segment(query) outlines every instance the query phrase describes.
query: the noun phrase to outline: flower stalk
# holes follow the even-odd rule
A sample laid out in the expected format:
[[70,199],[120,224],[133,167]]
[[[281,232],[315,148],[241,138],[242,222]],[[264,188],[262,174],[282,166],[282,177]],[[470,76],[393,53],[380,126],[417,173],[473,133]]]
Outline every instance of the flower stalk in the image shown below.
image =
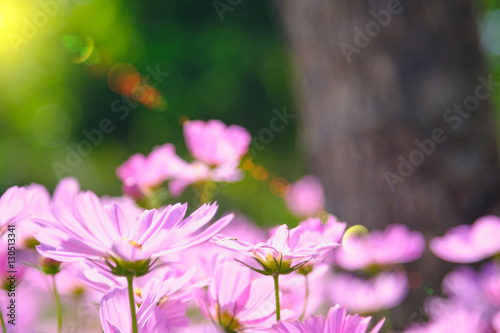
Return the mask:
[[55,301],[56,305],[58,329],[57,332],[60,333],[62,332],[62,309],[60,297],[57,288],[55,278],[55,274],[51,274],[53,288]]
[[128,288],[128,292],[130,307],[132,322],[132,332],[134,333],[138,333],[137,317],[135,309],[135,304],[133,288],[133,275],[129,275],[127,276]]
[[279,289],[279,275],[273,275],[275,290],[276,308],[276,316],[277,322],[279,322],[281,317],[280,314],[280,308]]
[[307,305],[309,297],[310,291],[308,276],[306,273],[305,278],[305,291],[304,304],[303,309],[301,315],[299,319],[301,322],[304,318],[307,310]]

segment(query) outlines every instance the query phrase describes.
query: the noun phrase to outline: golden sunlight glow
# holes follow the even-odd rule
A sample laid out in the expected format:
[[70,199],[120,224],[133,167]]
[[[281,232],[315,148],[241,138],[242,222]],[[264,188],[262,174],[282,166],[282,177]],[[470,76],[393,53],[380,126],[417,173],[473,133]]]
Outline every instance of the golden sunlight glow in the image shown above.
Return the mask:
[[27,38],[23,36],[24,29],[30,32],[28,28],[24,28],[23,21],[26,22],[27,18],[23,17],[29,13],[29,7],[20,2],[12,1],[6,1],[4,2],[0,2],[0,54],[3,58],[10,55],[11,58],[15,58],[16,53],[19,53],[25,45]]

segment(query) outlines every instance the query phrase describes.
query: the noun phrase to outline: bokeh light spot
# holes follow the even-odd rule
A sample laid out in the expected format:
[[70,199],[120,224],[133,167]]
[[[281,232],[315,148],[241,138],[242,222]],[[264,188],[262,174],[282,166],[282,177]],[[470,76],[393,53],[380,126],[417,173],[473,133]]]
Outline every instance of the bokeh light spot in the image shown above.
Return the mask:
[[168,107],[168,103],[165,97],[161,96],[157,91],[154,99],[151,104],[152,108],[156,111],[165,111]]
[[259,181],[263,181],[267,179],[268,177],[268,173],[266,169],[264,167],[260,166],[256,166],[252,173],[252,175],[255,179]]
[[140,85],[136,85],[133,89],[133,93],[136,99],[140,102],[144,104],[149,104],[153,102],[155,98],[156,93],[155,89],[151,86],[146,84],[138,84]]
[[65,35],[64,37],[63,35],[63,43],[65,47],[69,52],[74,53],[79,53],[82,51],[83,45],[83,41],[80,37],[76,36],[69,35]]
[[284,197],[288,191],[289,187],[289,183],[285,178],[279,177],[277,177],[272,180],[270,185],[271,193],[275,196],[280,197]]
[[246,159],[243,163],[242,165],[243,169],[247,171],[251,171],[254,167],[254,163],[249,159]]
[[364,226],[360,225],[354,225],[345,231],[342,241],[342,244],[343,250],[349,253],[354,253],[357,251],[357,247],[355,247],[351,245],[351,241],[352,241],[360,237],[362,237],[368,234],[369,233],[368,229]]
[[111,90],[118,94],[125,95],[129,95],[133,93],[135,88],[140,85],[141,79],[140,75],[136,68],[132,64],[126,63],[118,63],[111,67],[107,75],[107,81],[109,86]]

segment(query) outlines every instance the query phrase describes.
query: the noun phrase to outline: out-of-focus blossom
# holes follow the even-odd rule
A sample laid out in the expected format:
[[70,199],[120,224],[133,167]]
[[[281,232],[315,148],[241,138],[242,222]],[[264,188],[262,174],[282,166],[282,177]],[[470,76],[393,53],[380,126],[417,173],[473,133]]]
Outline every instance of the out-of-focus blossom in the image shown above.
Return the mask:
[[[340,222],[332,215],[328,215],[325,223],[322,222],[320,218],[309,218],[299,223],[300,231],[299,240],[298,242],[301,247],[313,247],[320,243],[340,243],[346,227],[346,222]],[[327,251],[321,255],[321,260],[328,259],[333,255],[333,251]],[[308,263],[301,271],[307,268],[312,269]],[[311,264],[316,264],[316,262],[312,262]]]
[[446,298],[433,297],[427,300],[425,305],[426,311],[430,317],[429,323],[411,326],[406,332],[410,333],[431,332],[456,332],[463,333],[468,332],[491,333],[498,323],[498,314],[500,307],[500,267],[495,262],[487,262],[478,273],[471,268],[463,266],[446,275],[442,285]]
[[175,148],[172,144],[168,143],[154,149],[147,157],[141,154],[136,154],[132,156],[116,170],[117,176],[122,180],[124,193],[136,199],[140,200],[147,196],[151,195],[152,190],[168,179],[176,177],[181,174],[183,169],[190,165],[175,154]]
[[213,168],[199,161],[195,161],[190,164],[188,164],[177,174],[176,178],[172,179],[169,184],[168,187],[172,195],[179,196],[188,185],[199,182],[234,182],[239,181],[242,177],[241,171],[238,168],[239,162],[225,164],[217,167]]
[[227,126],[219,120],[210,120],[206,122],[198,120],[188,121],[184,123],[184,133],[186,144],[193,157],[211,166],[217,166],[230,163],[238,162],[247,151],[251,140],[251,136],[244,128],[237,125],[233,125]]
[[85,259],[95,260],[107,263],[116,275],[132,274],[138,276],[145,274],[149,271],[152,259],[177,252],[204,242],[210,239],[228,224],[233,216],[225,216],[206,229],[200,231],[212,218],[216,214],[217,205],[204,205],[185,219],[187,205],[178,204],[166,207],[161,213],[154,209],[145,211],[137,217],[126,216],[118,205],[103,205],[95,194],[91,192],[84,192],[75,196],[72,210],[62,206],[53,207],[56,220],[47,221],[40,219],[36,222],[55,231],[47,236],[38,236],[41,245],[37,247],[39,253],[55,260],[62,261],[73,261]]
[[[197,289],[208,285],[208,280],[193,282],[193,278],[196,270],[194,267],[186,272],[183,273],[166,266],[158,268],[143,276],[137,277],[133,282],[133,286],[136,297],[139,304],[143,294],[147,295],[151,293],[156,293],[159,297],[159,303],[163,303],[164,300],[179,300],[185,303],[195,297]],[[98,266],[87,262],[79,262],[80,270],[73,275],[86,285],[102,293],[107,293],[113,289],[126,288],[127,284],[126,278],[121,276],[116,276],[102,269]]]
[[290,310],[292,319],[307,318],[315,313],[323,305],[327,302],[331,304],[328,299],[328,291],[330,287],[329,274],[329,265],[319,265],[306,276],[301,274],[293,274],[285,275],[281,278],[279,287],[282,293],[281,302],[281,307],[282,315],[284,310]]
[[[179,302],[168,308],[162,309],[157,305],[158,301],[158,296],[152,293],[144,297],[144,299],[140,307],[136,307],[138,332],[143,333],[151,333],[168,332],[177,327],[182,327],[188,325],[188,320],[185,316],[186,309],[186,305]],[[102,326],[104,333],[127,333],[131,332],[132,322],[128,297],[128,292],[126,288],[115,289],[107,294],[103,297],[100,305],[100,317]]]
[[286,225],[281,225],[270,238],[267,242],[258,243],[254,245],[246,242],[240,241],[236,238],[232,237],[224,237],[218,236],[214,238],[216,244],[235,251],[240,252],[254,259],[262,266],[262,270],[256,268],[252,268],[262,274],[271,275],[288,274],[304,265],[304,264],[320,255],[320,252],[332,249],[340,245],[336,242],[330,241],[319,242],[313,245],[308,242],[301,244],[300,237],[302,227],[298,226],[290,231]]
[[[358,315],[348,315],[346,309],[337,305],[330,309],[326,318],[318,316],[313,316],[303,322],[296,321],[292,322],[281,321],[273,326],[270,332],[275,333],[366,333],[371,319],[371,317],[362,317]],[[369,333],[378,333],[386,319],[382,319]]]
[[444,260],[457,263],[471,263],[479,261],[492,256],[500,252],[500,218],[496,216],[490,215],[479,218],[471,225],[461,225],[451,229],[443,236],[435,238],[430,242],[430,247],[435,255]]
[[236,331],[243,329],[259,327],[268,327],[275,321],[274,317],[275,311],[274,289],[272,281],[263,277],[255,279],[251,279],[251,271],[241,266],[233,261],[222,261],[217,264],[212,281],[208,288],[207,294],[200,297],[200,307],[204,316],[219,324],[222,328],[229,332]]
[[481,311],[466,309],[462,307],[453,306],[449,308],[438,317],[432,317],[428,323],[422,324],[414,324],[404,331],[404,333],[445,333],[449,332],[458,333],[492,333],[491,326],[482,317]]
[[234,182],[241,179],[241,172],[238,168],[240,160],[247,151],[251,140],[250,134],[243,128],[237,125],[233,125],[227,126],[219,120],[210,120],[206,122],[198,120],[184,122],[184,134],[187,147],[191,154],[196,160],[190,164],[183,166],[169,184],[169,190],[175,196],[180,195],[188,185],[199,182],[205,182],[209,181],[218,182]]
[[[185,269],[185,263],[188,262],[194,267],[196,267],[196,279],[201,280],[210,277],[214,275],[214,270],[218,263],[223,259],[237,259],[249,264],[255,261],[242,253],[235,253],[234,251],[218,246],[212,242],[207,242],[199,246],[188,249],[179,253],[174,263],[178,269]],[[268,233],[263,229],[259,227],[242,215],[237,213],[228,226],[224,228],[224,233],[231,235],[243,241],[251,243],[256,243],[264,241],[268,238]]]
[[52,208],[59,205],[61,206],[72,207],[73,197],[81,190],[78,181],[73,178],[68,177],[60,180],[56,187],[52,196],[44,186],[37,184],[31,184],[24,187],[26,196],[26,203],[23,209],[24,213],[24,217],[19,222],[16,228],[16,239],[18,243],[24,246],[32,248],[34,243],[34,235],[40,231],[41,227],[32,221],[35,219],[40,219],[51,220],[55,219],[52,213]]
[[25,189],[17,186],[13,186],[6,191],[0,198],[0,236],[4,233],[8,225],[12,224],[21,219],[24,215],[23,208],[25,204]]
[[299,217],[310,217],[318,215],[322,211],[324,210],[325,200],[324,191],[320,181],[315,176],[307,175],[296,182],[290,185],[289,189],[285,196],[285,201],[290,211],[295,215]]
[[408,292],[407,278],[404,272],[398,271],[393,273],[383,272],[370,279],[363,279],[344,273],[336,274],[331,280],[328,289],[331,301],[347,308],[349,311],[363,313],[375,313],[381,310],[392,308],[400,304],[403,300]]
[[202,324],[198,324],[200,325],[193,324],[189,325],[190,326],[186,328],[182,328],[176,331],[178,333],[226,333],[226,331],[221,328],[213,323],[206,323]]
[[366,235],[361,236],[353,235],[344,238],[342,245],[335,253],[336,263],[346,270],[358,270],[367,268],[371,265],[375,265],[382,266],[386,265],[410,262],[419,258],[423,253],[425,249],[425,240],[422,234],[416,231],[410,231],[406,226],[397,224],[391,224],[383,231],[375,230]]

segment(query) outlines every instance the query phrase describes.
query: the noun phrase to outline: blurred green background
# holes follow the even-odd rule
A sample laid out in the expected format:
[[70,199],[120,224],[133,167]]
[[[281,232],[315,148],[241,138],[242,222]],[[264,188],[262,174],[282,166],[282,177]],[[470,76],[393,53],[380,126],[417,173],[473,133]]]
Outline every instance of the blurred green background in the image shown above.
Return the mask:
[[[0,6],[0,78],[0,192],[13,185],[24,185],[34,182],[43,184],[52,190],[60,179],[54,168],[66,164],[67,153],[78,149],[77,145],[87,139],[84,133],[99,128],[102,119],[111,119],[113,131],[106,133],[76,165],[62,175],[77,177],[84,189],[91,189],[101,195],[121,195],[121,184],[115,175],[115,169],[134,153],[148,154],[154,146],[169,142],[174,143],[180,156],[189,159],[183,140],[181,122],[186,119],[219,119],[228,124],[241,124],[254,136],[267,127],[276,109],[297,113],[293,98],[294,77],[277,13],[271,2],[259,0],[225,1],[198,1],[43,0],[39,1],[1,1]],[[288,214],[280,198],[272,188],[272,180],[280,176],[292,182],[306,173],[304,153],[298,141],[297,126],[300,115],[273,138],[255,157],[255,163],[264,167],[268,175],[249,171],[244,181],[224,187],[216,198],[225,208],[236,207],[261,224],[292,223],[296,220]],[[494,74],[500,74],[500,3],[485,1],[476,6],[487,61]],[[142,82],[140,91],[133,91],[139,101],[129,105],[118,92],[125,94],[134,82]],[[188,201],[191,191],[181,198]],[[161,71],[156,80],[152,72]]]

